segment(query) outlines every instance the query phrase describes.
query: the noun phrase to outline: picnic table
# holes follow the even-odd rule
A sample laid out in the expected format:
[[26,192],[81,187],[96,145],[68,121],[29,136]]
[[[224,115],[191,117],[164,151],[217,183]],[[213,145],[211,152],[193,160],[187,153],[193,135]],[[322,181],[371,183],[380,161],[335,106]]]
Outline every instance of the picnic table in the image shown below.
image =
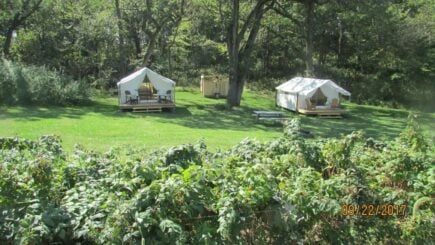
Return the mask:
[[283,112],[275,111],[253,111],[253,113],[252,115],[258,120],[277,121],[283,122],[284,121],[288,119],[285,117]]

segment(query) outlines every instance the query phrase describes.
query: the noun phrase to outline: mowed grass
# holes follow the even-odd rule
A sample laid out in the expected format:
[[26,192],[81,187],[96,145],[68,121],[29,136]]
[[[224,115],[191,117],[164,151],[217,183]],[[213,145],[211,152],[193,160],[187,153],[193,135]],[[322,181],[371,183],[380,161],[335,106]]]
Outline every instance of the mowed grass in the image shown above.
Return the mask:
[[[96,98],[94,105],[78,107],[52,107],[28,106],[0,107],[0,136],[16,136],[35,139],[42,135],[51,134],[59,135],[62,139],[64,148],[69,151],[73,149],[74,144],[78,143],[89,149],[99,151],[107,151],[110,147],[130,145],[150,149],[174,146],[180,144],[195,143],[202,139],[211,150],[227,149],[248,137],[264,141],[279,137],[282,133],[282,125],[258,122],[251,115],[253,110],[279,110],[275,105],[273,94],[261,94],[245,90],[241,107],[230,110],[225,109],[225,100],[204,98],[197,90],[190,89],[177,91],[176,96],[177,109],[174,113],[167,112],[157,113],[139,113],[119,112],[117,105],[117,98]],[[304,128],[311,131],[315,136],[324,137],[335,137],[362,129],[370,136],[382,139],[392,139],[398,135],[406,125],[408,111],[351,104],[345,102],[344,107],[348,110],[348,115],[342,119],[325,119],[304,116],[283,110],[289,118],[300,117]],[[419,113],[419,117],[424,132],[432,141],[435,137],[435,113]]]

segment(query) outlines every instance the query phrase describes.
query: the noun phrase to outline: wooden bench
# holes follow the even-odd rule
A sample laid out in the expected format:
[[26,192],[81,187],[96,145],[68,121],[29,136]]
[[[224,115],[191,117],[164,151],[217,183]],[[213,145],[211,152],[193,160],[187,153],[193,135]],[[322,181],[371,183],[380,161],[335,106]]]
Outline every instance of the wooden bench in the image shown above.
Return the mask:
[[284,123],[286,120],[287,122],[287,118],[279,118],[265,117],[261,117],[257,120],[266,121],[271,121]]

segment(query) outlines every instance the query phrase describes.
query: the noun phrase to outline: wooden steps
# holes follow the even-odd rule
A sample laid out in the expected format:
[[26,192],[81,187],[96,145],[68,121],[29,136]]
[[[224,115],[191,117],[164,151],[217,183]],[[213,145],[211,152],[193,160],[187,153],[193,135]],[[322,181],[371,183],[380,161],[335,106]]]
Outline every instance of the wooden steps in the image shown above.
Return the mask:
[[340,112],[328,111],[323,111],[325,112],[321,112],[317,113],[317,116],[320,118],[342,118],[342,114]]
[[311,110],[303,109],[299,109],[298,112],[302,114],[309,115],[317,116],[320,118],[342,118],[342,116],[346,111],[342,109],[338,108],[333,108],[335,109],[330,108],[332,109],[319,109]]
[[171,102],[172,103],[163,103],[151,102],[153,103],[148,103],[128,104],[121,104],[119,107],[121,111],[131,111],[136,113],[140,113],[140,112],[144,113],[151,112],[161,112],[165,109],[166,110],[174,111],[175,109],[175,104]]
[[337,119],[344,118],[340,115],[318,115],[319,118],[326,118],[333,119]]
[[162,112],[162,108],[161,107],[159,108],[145,107],[147,108],[133,108],[133,111],[131,111],[137,113],[142,112]]

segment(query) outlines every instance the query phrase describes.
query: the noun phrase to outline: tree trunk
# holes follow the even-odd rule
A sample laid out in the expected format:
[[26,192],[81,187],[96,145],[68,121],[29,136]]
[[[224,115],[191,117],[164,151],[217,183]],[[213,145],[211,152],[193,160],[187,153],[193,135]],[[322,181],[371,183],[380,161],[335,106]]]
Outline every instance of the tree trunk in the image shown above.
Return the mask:
[[339,37],[338,40],[338,51],[337,56],[338,64],[337,66],[341,68],[343,63],[342,52],[343,33],[342,24],[340,18],[337,18],[338,20]]
[[175,33],[171,42],[169,43],[168,48],[168,63],[169,73],[171,77],[172,75],[173,70],[172,67],[172,47],[175,43],[176,39],[178,35],[179,27],[180,22],[181,24],[181,19],[182,19],[181,17],[177,23],[177,26],[175,32]]
[[142,53],[141,41],[140,39],[136,28],[131,28],[131,30],[130,30],[134,45],[135,46],[136,58],[140,58]]
[[238,89],[237,78],[233,76],[230,76],[229,85],[229,89],[227,97],[227,103],[229,107],[236,106],[240,105],[240,99],[237,92]]
[[[19,28],[24,22],[27,19],[36,11],[37,11],[39,7],[43,0],[38,0],[32,4],[34,5],[32,7],[31,4],[32,2],[28,1],[24,1],[23,4],[21,11],[15,14],[13,20],[11,20],[11,25],[6,27],[7,29],[5,42],[3,46],[3,53],[5,57],[9,57],[10,53],[10,48],[12,44],[13,32]],[[8,22],[6,19],[6,23]]]
[[229,89],[227,99],[227,103],[229,107],[236,106],[240,106],[241,97],[239,94],[238,89],[240,86],[239,82],[240,82],[239,76],[240,71],[239,66],[239,42],[238,33],[239,11],[239,0],[233,0],[232,3],[233,7],[232,10],[231,23],[228,31],[229,36],[227,45],[229,53],[229,64],[230,68],[229,75]]
[[4,43],[3,49],[3,53],[5,57],[5,58],[9,58],[10,53],[10,49],[12,42],[13,32],[14,30],[10,28],[9,28],[6,33],[6,39]]
[[115,3],[116,13],[118,21],[117,20],[119,39],[119,48],[120,65],[121,67],[120,72],[123,76],[126,72],[127,68],[126,66],[127,66],[124,44],[123,30],[122,19],[121,10],[119,4],[119,0],[115,0]]
[[[254,47],[254,43],[258,33],[264,13],[269,9],[264,7],[268,1],[266,0],[258,1],[241,28],[239,33],[239,0],[232,0],[232,13],[230,25],[228,29],[227,46],[229,53],[229,81],[230,85],[227,100],[228,107],[240,106],[241,97],[246,76],[250,62],[250,56]],[[241,40],[246,36],[248,36],[244,44],[241,49],[240,47]]]
[[151,58],[152,55],[154,51],[155,43],[156,45],[158,35],[160,31],[161,27],[157,27],[159,28],[153,33],[148,33],[148,36],[149,42],[147,46],[147,50],[145,55],[144,58],[144,65],[147,66],[149,65]]
[[230,75],[230,84],[227,99],[227,104],[230,108],[236,106],[240,106],[244,85],[245,76],[238,66],[231,70],[232,71]]
[[306,14],[305,24],[306,26],[306,72],[305,70],[306,76],[310,77],[314,75],[313,60],[313,28],[314,6],[314,0],[309,0],[305,2]]

